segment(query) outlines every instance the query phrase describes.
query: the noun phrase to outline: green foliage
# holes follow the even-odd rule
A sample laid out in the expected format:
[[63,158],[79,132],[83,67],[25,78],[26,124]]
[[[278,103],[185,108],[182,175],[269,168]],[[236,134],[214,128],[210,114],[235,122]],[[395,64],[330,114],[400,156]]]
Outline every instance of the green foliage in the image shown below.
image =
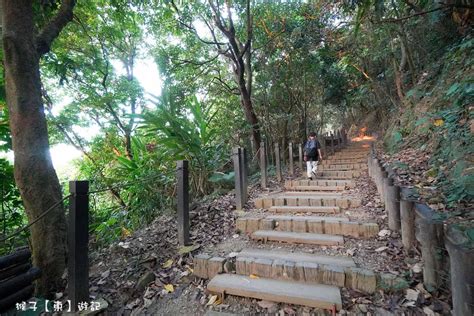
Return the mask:
[[202,104],[194,97],[187,99],[185,104],[176,105],[166,93],[158,105],[156,111],[149,111],[140,116],[143,120],[142,127],[148,136],[153,137],[163,146],[167,156],[173,160],[179,160],[184,159],[190,161],[191,169],[191,187],[193,192],[197,195],[203,195],[210,192],[211,188],[209,179],[212,174],[222,163],[224,159],[229,157],[229,150],[218,137],[218,129],[212,126],[211,123],[216,112],[212,112],[212,108],[204,108]]

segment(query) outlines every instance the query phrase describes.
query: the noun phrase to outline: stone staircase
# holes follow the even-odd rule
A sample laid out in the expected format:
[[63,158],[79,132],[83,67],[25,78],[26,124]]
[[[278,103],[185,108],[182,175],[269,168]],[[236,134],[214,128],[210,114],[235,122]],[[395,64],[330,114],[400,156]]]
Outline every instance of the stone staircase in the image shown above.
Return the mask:
[[[248,235],[250,240],[262,244],[262,248],[267,248],[267,243],[272,242],[309,246],[316,250],[320,247],[344,245],[344,237],[366,239],[375,238],[379,231],[378,225],[374,222],[357,222],[341,214],[342,211],[360,207],[361,200],[348,194],[347,189],[355,187],[354,179],[367,169],[366,159],[370,149],[367,143],[355,143],[331,156],[320,164],[316,178],[312,180],[301,179],[285,181],[285,192],[263,195],[255,200],[256,210],[236,219],[236,229],[242,234]],[[211,279],[206,288],[211,293],[233,295],[332,310],[334,314],[343,307],[340,288],[345,287],[368,293],[375,293],[378,278],[373,271],[357,267],[352,258],[345,256],[325,256],[308,253],[248,248],[241,251],[231,258],[211,257],[207,255],[196,255],[194,272],[198,277]]]

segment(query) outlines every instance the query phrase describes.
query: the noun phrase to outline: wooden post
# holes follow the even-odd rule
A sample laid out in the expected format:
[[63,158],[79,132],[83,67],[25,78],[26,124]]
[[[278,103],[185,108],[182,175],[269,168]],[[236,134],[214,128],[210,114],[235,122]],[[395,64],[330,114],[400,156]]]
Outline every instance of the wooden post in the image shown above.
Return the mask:
[[442,220],[434,218],[435,212],[425,204],[415,203],[416,217],[416,238],[420,244],[423,262],[423,283],[430,288],[436,288],[441,285],[442,281],[441,277],[443,269],[447,257],[444,250],[444,227]]
[[400,208],[401,228],[402,242],[406,253],[410,253],[414,249],[415,235],[415,209],[413,195],[413,190],[405,187],[400,189]]
[[343,146],[342,145],[342,141],[341,134],[340,130],[337,130],[337,146],[338,150],[341,150]]
[[177,217],[178,239],[180,245],[185,246],[190,244],[190,236],[189,231],[190,227],[189,212],[189,172],[188,161],[184,160],[178,160],[177,163],[176,174],[177,172]]
[[244,204],[242,188],[243,188],[242,182],[243,180],[242,169],[242,165],[243,165],[241,161],[242,156],[241,153],[241,148],[239,147],[234,147],[232,153],[234,167],[235,179],[235,190],[236,206],[236,210],[242,210]]
[[388,210],[389,216],[388,218],[389,226],[392,230],[400,232],[401,228],[400,201],[400,189],[397,185],[393,185],[393,179],[388,177],[389,181],[389,185],[386,192],[386,207]]
[[330,133],[331,147],[331,153],[334,154],[335,152],[335,144],[334,133],[332,132]]
[[248,167],[249,169],[248,157],[246,148],[241,148],[240,153],[241,157],[240,161],[241,165],[242,177],[241,186],[242,184],[242,192],[243,204],[247,203],[248,197]]
[[323,156],[323,158],[324,156],[326,160],[327,158],[326,142],[326,138],[325,134],[322,134],[320,138],[319,139],[320,143],[322,148],[321,149]]
[[474,260],[474,248],[472,247],[472,243],[461,230],[451,225],[448,228],[446,234],[446,247],[449,254],[450,264],[451,286],[453,306],[453,315],[474,315],[474,268],[473,264]]
[[89,181],[69,181],[69,188],[71,195],[69,199],[69,213],[68,236],[68,297],[71,301],[72,311],[76,311],[80,302],[89,302],[89,260],[88,253],[89,231],[89,194],[88,196],[89,185]]
[[267,168],[266,153],[265,142],[261,142],[260,147],[260,158],[261,178],[261,184],[262,188],[266,188],[267,186]]
[[291,142],[289,142],[289,172],[292,177],[294,174],[294,169],[293,152],[293,143]]
[[299,167],[300,171],[303,171],[303,147],[301,143],[298,144],[299,160]]
[[276,173],[277,179],[278,181],[282,181],[282,180],[281,161],[279,145],[278,143],[275,143],[275,159]]

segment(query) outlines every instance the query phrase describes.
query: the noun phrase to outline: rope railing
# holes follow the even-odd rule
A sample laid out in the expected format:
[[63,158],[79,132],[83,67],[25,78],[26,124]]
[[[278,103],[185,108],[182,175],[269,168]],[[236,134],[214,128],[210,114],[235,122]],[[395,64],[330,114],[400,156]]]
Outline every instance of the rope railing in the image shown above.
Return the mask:
[[70,194],[65,197],[53,205],[42,213],[35,219],[31,222],[8,236],[4,238],[0,239],[0,243],[2,243],[16,236],[36,223],[44,217],[51,211],[71,196],[71,194]]

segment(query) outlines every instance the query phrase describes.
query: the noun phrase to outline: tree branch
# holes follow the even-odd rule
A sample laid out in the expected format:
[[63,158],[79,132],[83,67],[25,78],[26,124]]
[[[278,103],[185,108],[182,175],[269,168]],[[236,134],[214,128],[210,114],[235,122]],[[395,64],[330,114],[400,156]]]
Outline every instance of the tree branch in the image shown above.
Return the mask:
[[51,21],[43,27],[36,39],[37,52],[40,56],[45,54],[49,52],[51,47],[52,42],[56,39],[62,30],[73,18],[73,11],[76,1],[74,0],[62,0],[61,5],[57,14],[53,17]]

